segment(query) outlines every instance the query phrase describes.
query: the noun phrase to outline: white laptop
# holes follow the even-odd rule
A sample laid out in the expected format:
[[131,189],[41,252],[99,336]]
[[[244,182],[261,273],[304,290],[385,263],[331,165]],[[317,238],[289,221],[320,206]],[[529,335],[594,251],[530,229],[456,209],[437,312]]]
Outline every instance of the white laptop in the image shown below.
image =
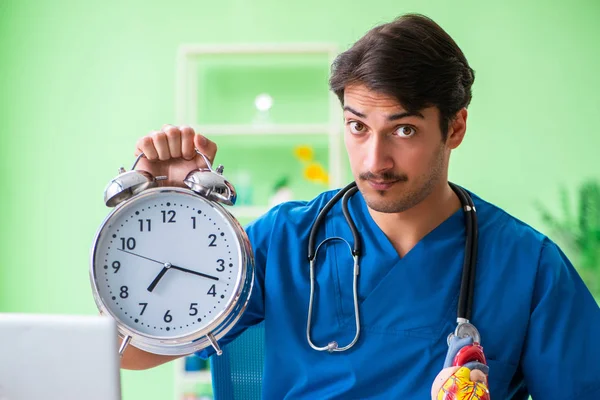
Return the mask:
[[116,326],[112,318],[97,316],[79,316],[0,313],[0,400],[120,400],[120,362],[119,358]]

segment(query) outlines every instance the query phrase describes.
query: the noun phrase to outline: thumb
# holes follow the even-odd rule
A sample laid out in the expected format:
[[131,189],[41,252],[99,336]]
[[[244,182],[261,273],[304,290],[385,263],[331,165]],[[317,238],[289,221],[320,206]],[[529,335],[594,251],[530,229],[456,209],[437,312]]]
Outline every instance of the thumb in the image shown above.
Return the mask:
[[[217,149],[217,145],[213,142],[204,136],[200,134],[196,134],[194,138],[194,143],[197,150],[201,153],[206,156],[210,163],[212,164],[216,155]],[[205,166],[205,162],[203,157],[197,154],[196,159],[196,165],[200,168]]]

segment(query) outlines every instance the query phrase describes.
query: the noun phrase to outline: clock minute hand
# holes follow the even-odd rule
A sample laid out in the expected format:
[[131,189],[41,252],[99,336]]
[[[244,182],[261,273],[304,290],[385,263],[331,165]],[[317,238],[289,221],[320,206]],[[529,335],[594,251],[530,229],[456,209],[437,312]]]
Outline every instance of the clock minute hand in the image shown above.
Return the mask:
[[219,281],[219,278],[206,274],[188,269],[167,263],[162,262],[145,256],[122,249],[117,249],[126,253],[157,263],[162,264],[164,267],[155,278],[147,289],[150,292],[152,292],[160,280],[170,268],[175,269],[185,272],[197,275],[212,280]]
[[170,268],[174,269],[193,274],[209,279],[217,281],[219,280],[219,278],[199,272],[180,267],[175,265],[171,265]]

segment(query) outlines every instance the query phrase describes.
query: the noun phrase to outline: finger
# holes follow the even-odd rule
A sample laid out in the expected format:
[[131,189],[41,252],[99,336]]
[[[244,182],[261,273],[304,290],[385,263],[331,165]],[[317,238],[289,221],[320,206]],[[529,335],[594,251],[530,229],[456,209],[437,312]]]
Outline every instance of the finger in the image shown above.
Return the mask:
[[187,160],[191,160],[196,156],[195,147],[194,141],[195,133],[192,127],[186,126],[180,126],[179,129],[181,133],[181,150],[183,158]]
[[[197,149],[207,157],[211,164],[213,163],[217,150],[217,145],[213,142],[207,138],[197,133],[194,138],[194,143]],[[201,157],[197,157],[197,164],[199,168],[205,165],[204,161]]]
[[162,130],[165,132],[167,139],[170,155],[173,158],[179,158],[182,156],[181,147],[181,134],[180,130],[176,127],[171,125],[164,125]]
[[137,149],[136,150],[136,156],[143,152],[147,159],[153,161],[158,159],[158,154],[154,146],[154,143],[151,136],[149,135],[147,136],[141,137],[138,141],[136,145]]
[[170,153],[167,138],[165,133],[161,131],[155,131],[151,136],[155,147],[158,154],[158,158],[162,161],[170,159]]

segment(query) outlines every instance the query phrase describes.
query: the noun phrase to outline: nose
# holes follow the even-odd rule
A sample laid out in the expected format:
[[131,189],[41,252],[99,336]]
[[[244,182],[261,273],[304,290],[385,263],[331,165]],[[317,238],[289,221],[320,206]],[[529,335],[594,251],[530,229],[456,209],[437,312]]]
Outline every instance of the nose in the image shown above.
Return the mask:
[[377,174],[392,169],[394,165],[392,154],[392,146],[388,143],[386,143],[386,139],[378,135],[372,135],[369,139],[365,150],[364,167],[372,173]]

